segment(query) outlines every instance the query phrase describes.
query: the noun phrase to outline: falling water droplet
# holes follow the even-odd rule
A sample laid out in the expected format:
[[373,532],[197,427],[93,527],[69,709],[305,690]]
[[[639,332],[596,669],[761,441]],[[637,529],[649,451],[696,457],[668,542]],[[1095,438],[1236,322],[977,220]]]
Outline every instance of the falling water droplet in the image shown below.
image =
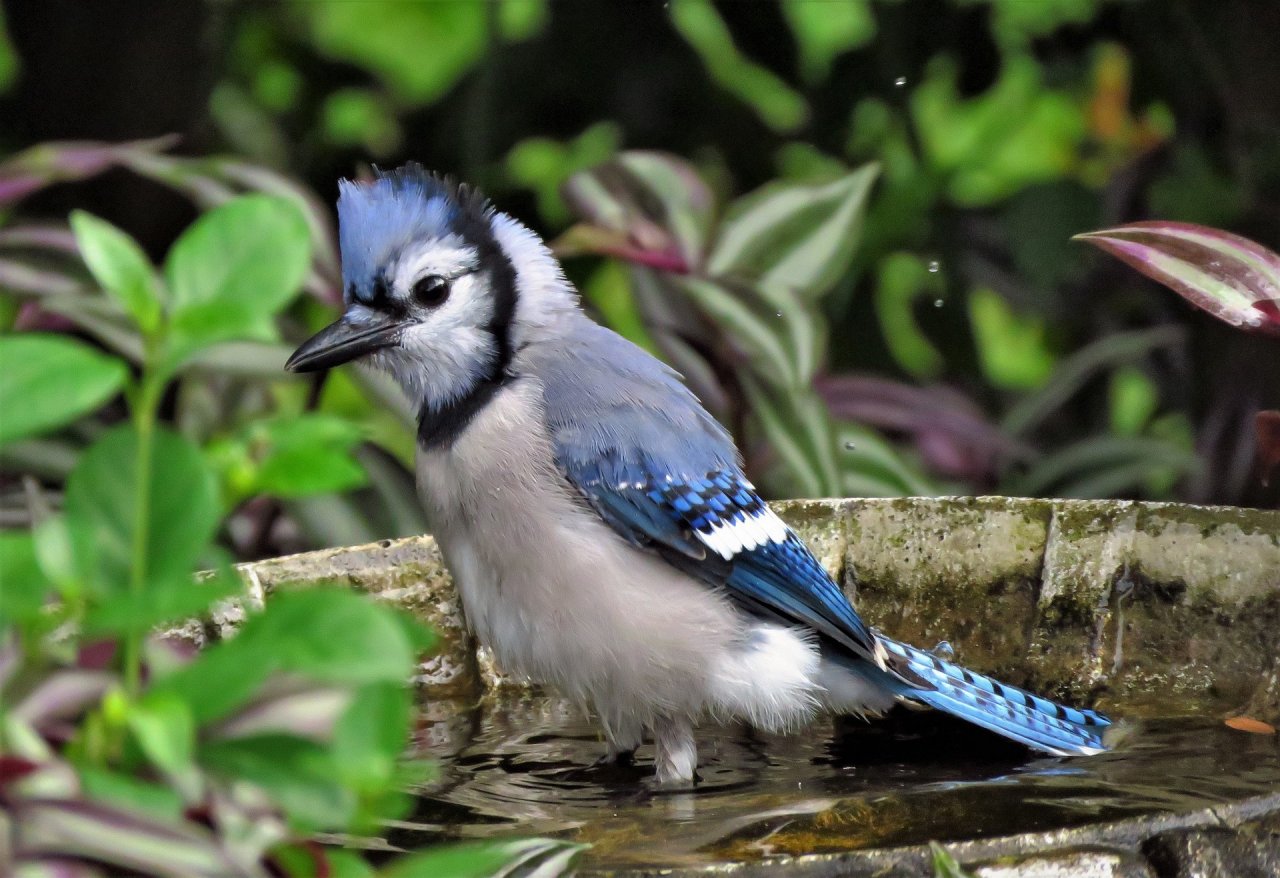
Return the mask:
[[851,451],[856,450],[857,446],[853,441],[847,441],[843,444],[845,449]]
[[940,265],[939,261],[935,260],[931,260],[927,265],[927,269],[929,273],[938,273],[940,270]]
[[776,317],[781,318],[785,315],[784,314],[782,310],[778,310],[777,312],[776,310]]
[[935,299],[934,304],[933,302],[935,308],[942,308],[945,304],[943,299],[939,298],[940,299]]
[[903,76],[898,76],[894,81],[894,85],[899,88],[906,86],[907,82],[907,77]]

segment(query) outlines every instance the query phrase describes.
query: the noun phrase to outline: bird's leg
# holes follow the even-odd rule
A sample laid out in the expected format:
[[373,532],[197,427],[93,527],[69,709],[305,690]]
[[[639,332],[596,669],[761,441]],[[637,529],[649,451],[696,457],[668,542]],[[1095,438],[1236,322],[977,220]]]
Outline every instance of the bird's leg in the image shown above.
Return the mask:
[[693,787],[696,782],[697,749],[691,722],[686,718],[659,718],[653,725],[655,748],[656,777],[660,786],[668,788]]
[[606,753],[596,761],[595,765],[610,765],[629,766],[633,764],[635,751],[642,742],[643,728],[639,722],[626,719],[614,722],[602,721],[606,745]]

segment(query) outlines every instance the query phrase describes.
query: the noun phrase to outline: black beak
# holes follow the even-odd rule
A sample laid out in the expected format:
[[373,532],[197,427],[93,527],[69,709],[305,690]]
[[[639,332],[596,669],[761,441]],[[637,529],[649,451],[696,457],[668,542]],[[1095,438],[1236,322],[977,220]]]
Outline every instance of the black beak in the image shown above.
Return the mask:
[[395,345],[398,341],[403,328],[397,321],[381,317],[376,323],[352,323],[344,316],[322,330],[299,346],[285,364],[285,369],[294,372],[310,372],[334,367],[381,349]]

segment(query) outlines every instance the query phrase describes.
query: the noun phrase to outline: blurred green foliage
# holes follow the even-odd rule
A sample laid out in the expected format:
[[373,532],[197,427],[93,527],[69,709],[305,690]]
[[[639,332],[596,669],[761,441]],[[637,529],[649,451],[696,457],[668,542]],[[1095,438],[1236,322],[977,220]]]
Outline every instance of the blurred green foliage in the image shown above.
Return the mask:
[[[0,533],[0,752],[5,758],[0,795],[15,843],[4,851],[5,866],[21,876],[68,870],[89,875],[96,866],[143,875],[271,875],[376,874],[356,853],[317,847],[311,837],[320,832],[369,833],[409,810],[408,787],[429,775],[430,765],[406,758],[414,714],[408,679],[434,637],[407,613],[340,587],[282,591],[259,609],[213,540],[227,512],[255,492],[290,498],[362,483],[365,473],[348,457],[360,429],[344,419],[312,413],[258,420],[203,447],[159,421],[162,391],[202,350],[230,340],[276,338],[273,316],[299,292],[311,260],[310,232],[297,204],[279,196],[248,193],[201,215],[175,242],[159,273],[132,237],[89,213],[73,213],[70,226],[93,279],[140,342],[136,374],[124,361],[69,336],[34,332],[0,335],[0,399],[6,414],[2,443],[41,437],[85,417],[124,389],[128,417],[94,435],[68,472],[58,507],[32,478],[24,479],[32,527]],[[534,840],[427,852],[395,863],[391,875],[491,874],[533,861],[569,867],[578,845]],[[207,615],[222,600],[236,600],[246,617],[235,636],[194,653],[192,637],[153,635],[155,629]]]
[[[1187,353],[1203,334],[1190,317],[1087,256],[1069,237],[1146,204],[1170,217],[1229,224],[1265,213],[1280,164],[1257,134],[1228,148],[1188,107],[1203,92],[1186,66],[1162,67],[1169,40],[1152,37],[1159,24],[1220,79],[1231,72],[1173,12],[1099,0],[953,0],[930,7],[865,0],[787,0],[748,5],[686,0],[625,11],[532,1],[411,3],[379,2],[217,7],[206,38],[215,47],[207,106],[191,108],[209,150],[240,155],[209,159],[169,156],[161,143],[87,149],[34,147],[5,164],[8,206],[54,184],[125,166],[210,208],[245,190],[287,197],[302,209],[314,252],[303,299],[269,301],[253,293],[236,306],[260,309],[256,327],[229,343],[217,324],[243,322],[230,308],[198,310],[177,243],[163,275],[109,228],[98,237],[118,254],[123,277],[102,279],[110,305],[86,298],[98,252],[71,253],[56,223],[25,221],[19,207],[0,236],[0,281],[21,303],[7,312],[19,327],[58,328],[67,321],[137,364],[146,354],[119,314],[148,325],[146,290],[160,283],[190,307],[172,320],[169,358],[178,378],[163,416],[205,449],[233,511],[223,538],[239,556],[420,531],[411,480],[412,413],[376,375],[337,373],[313,388],[272,373],[290,343],[329,319],[338,289],[331,214],[307,189],[331,193],[333,175],[408,156],[472,179],[556,243],[588,303],[607,324],[674,363],[740,438],[755,476],[774,494],[1000,491],[1073,492],[1103,483],[1114,494],[1261,503],[1226,419],[1246,417],[1246,404],[1210,388],[1239,386],[1224,375],[1197,379]],[[37,474],[55,489],[86,437],[71,429],[0,449],[6,469]],[[263,239],[237,258],[269,273],[296,263],[283,239]],[[111,395],[113,384],[78,383],[86,408]],[[1123,443],[1133,439],[1159,447],[1146,470]],[[655,237],[671,241],[676,263],[650,265]],[[20,60],[31,33],[18,21],[11,55]],[[1279,124],[1273,115],[1249,118],[1256,132]],[[664,146],[668,154],[628,150],[640,143]],[[182,352],[187,323],[200,337]],[[1126,335],[1157,324],[1169,333]]]

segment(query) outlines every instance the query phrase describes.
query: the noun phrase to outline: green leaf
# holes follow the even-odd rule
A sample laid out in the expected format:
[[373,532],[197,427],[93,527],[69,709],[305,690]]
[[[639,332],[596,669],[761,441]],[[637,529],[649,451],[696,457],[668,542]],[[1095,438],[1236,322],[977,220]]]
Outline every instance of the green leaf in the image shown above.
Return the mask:
[[144,564],[145,582],[159,586],[183,587],[218,526],[220,515],[212,476],[199,450],[185,438],[159,427],[152,438],[150,469],[145,482],[146,533],[141,558],[134,559],[139,485],[145,484],[138,467],[139,438],[132,425],[121,425],[107,432],[85,452],[66,483],[66,515],[90,534],[89,557],[80,546],[79,569],[96,571],[100,581],[118,589],[130,579],[135,560]]
[[623,264],[615,260],[604,260],[582,286],[583,295],[596,308],[605,324],[618,333],[651,353],[657,354],[657,347],[646,326],[632,294],[627,272]]
[[31,532],[13,531],[0,531],[0,591],[0,631],[15,623],[20,624],[39,616],[48,596],[48,588],[37,558],[35,542]]
[[306,21],[314,46],[325,56],[361,66],[383,81],[400,100],[413,106],[439,100],[483,55],[487,44],[485,4],[465,2],[423,3],[389,0],[355,3],[317,3],[310,0],[296,0],[292,5],[296,15]]
[[344,491],[364,484],[368,480],[365,471],[353,457],[353,450],[361,441],[363,432],[358,425],[344,419],[320,414],[306,414],[257,422],[247,430],[246,444],[250,455],[260,454],[250,493],[264,493],[284,498],[293,498],[319,493]]
[[348,784],[359,790],[382,791],[394,777],[396,762],[406,747],[410,729],[411,703],[408,687],[404,682],[383,682],[362,686],[334,729],[333,754],[342,776]]
[[293,825],[307,831],[345,829],[355,810],[355,797],[338,780],[339,772],[329,751],[307,738],[281,734],[265,734],[210,742],[200,748],[199,761],[211,772],[230,780],[245,781],[259,786],[282,808]]
[[931,271],[924,261],[914,254],[899,252],[889,254],[878,263],[875,308],[885,342],[896,362],[907,371],[918,377],[935,377],[944,365],[942,355],[920,328],[913,312],[914,302],[923,294],[937,302],[945,292],[945,281],[939,272]]
[[1142,222],[1079,235],[1075,238],[1095,245],[1176,292],[1194,305],[1237,328],[1280,335],[1280,255],[1250,240],[1219,230],[1186,223],[1164,222]]
[[360,684],[378,682],[404,682],[411,673],[417,656],[414,647],[392,608],[377,604],[369,598],[344,589],[323,587],[286,591],[272,596],[265,611],[249,619],[237,637],[253,643],[271,644],[276,667],[325,682]]
[[0,93],[7,92],[10,87],[16,79],[21,66],[19,58],[8,33],[4,12],[0,8]]
[[1162,326],[1151,329],[1120,332],[1095,340],[1067,357],[1055,369],[1051,378],[1042,388],[1020,401],[1006,413],[1000,427],[1010,435],[1026,434],[1054,412],[1085,385],[1097,372],[1115,365],[1139,361],[1155,349],[1163,347],[1175,347],[1185,342],[1185,333],[1176,326]]
[[140,749],[151,763],[185,787],[194,781],[195,723],[188,705],[181,699],[169,693],[150,693],[139,702],[129,705],[126,717],[127,724]]
[[172,320],[164,358],[157,368],[172,371],[194,360],[197,355],[213,346],[232,341],[273,342],[278,341],[278,333],[270,316],[261,314],[256,305],[246,303],[210,301],[192,305],[177,312]]
[[498,875],[527,875],[539,878],[557,878],[571,874],[577,857],[589,846],[552,839],[531,838],[514,841],[494,842],[476,842],[439,847],[428,851],[397,858],[391,866],[381,872],[382,878],[491,878]]
[[286,306],[299,291],[310,265],[311,246],[306,217],[294,200],[280,196],[254,194],[237,197],[202,215],[175,243],[166,259],[165,272],[171,292],[175,325],[180,326],[185,347],[226,340],[232,330],[224,323],[203,332],[199,321],[183,317],[184,312],[204,306],[200,313],[205,320],[224,307],[238,322],[244,338],[262,337],[262,322]]
[[944,176],[951,201],[966,207],[989,205],[1010,195],[1030,184],[1059,179],[1072,174],[1080,160],[1080,150],[1088,129],[1081,104],[1069,94],[1049,90],[1044,86],[1041,65],[1030,55],[1019,53],[1005,58],[999,80],[984,93],[967,99],[961,97],[956,65],[950,58],[940,57],[930,64],[926,77],[911,95],[911,112],[925,159],[935,172]]
[[999,387],[1014,389],[1032,389],[1044,385],[1053,371],[1057,359],[1047,345],[1045,324],[1042,319],[1032,316],[1022,317],[1014,313],[1000,296],[990,289],[980,288],[972,292],[969,299],[970,318],[983,371],[991,383]]
[[642,262],[659,268],[666,264],[681,272],[701,264],[714,211],[714,196],[693,165],[669,154],[645,151],[628,151],[598,166],[572,175],[564,184],[562,194],[568,204],[587,224],[591,234],[582,234],[577,247],[568,247],[574,229],[554,245],[557,253],[584,251],[604,253],[637,261],[635,255],[661,254],[659,259]]
[[89,799],[141,812],[154,817],[175,821],[182,816],[183,804],[181,797],[167,786],[145,782],[129,775],[89,765],[81,765],[76,768],[84,794]]
[[127,367],[119,360],[102,354],[85,344],[65,337],[41,334],[0,335],[0,444],[52,431],[99,407],[119,391],[127,378]]
[[569,213],[559,188],[572,174],[605,161],[618,150],[621,129],[614,122],[599,122],[589,127],[576,137],[562,142],[542,137],[525,138],[516,144],[505,157],[505,168],[513,181],[534,191],[537,195],[539,212],[546,221],[557,226],[568,223]]
[[804,98],[768,69],[753,63],[740,53],[725,23],[709,0],[681,0],[670,5],[671,22],[699,55],[716,83],[753,109],[765,124],[776,131],[793,131],[807,120],[809,110]]
[[134,239],[110,223],[83,211],[74,211],[69,218],[82,256],[93,275],[105,292],[116,300],[132,317],[144,334],[153,333],[160,324],[162,293],[158,279],[149,259]]
[[820,184],[773,182],[736,201],[729,209],[707,262],[707,272],[714,276],[728,276],[744,279],[765,290],[779,289],[792,291],[811,303],[827,292],[851,266],[860,234],[867,197],[880,169],[871,163],[836,180]]
[[1159,406],[1159,393],[1154,383],[1140,370],[1130,365],[1116,370],[1111,377],[1109,391],[1110,423],[1113,432],[1122,436],[1137,436],[1150,420]]
[[215,602],[241,594],[244,586],[233,573],[228,572],[211,580],[194,581],[189,575],[175,582],[153,580],[142,592],[114,594],[109,600],[91,607],[85,614],[82,625],[86,634],[135,634],[147,632],[166,623],[177,622],[206,613]]
[[679,290],[722,329],[762,378],[779,387],[795,389],[803,387],[811,375],[806,373],[808,364],[814,359],[809,353],[797,350],[791,333],[785,332],[787,318],[802,319],[807,312],[794,301],[784,309],[776,310],[740,289],[729,289],[726,284],[694,276],[672,276],[672,280]]
[[752,380],[744,381],[744,389],[752,412],[770,446],[780,459],[791,477],[795,495],[809,497],[838,496],[840,486],[836,484],[834,492],[830,487],[823,461],[815,450],[816,445],[806,434],[808,429],[792,405],[788,404],[789,394],[770,394],[764,387]]
[[973,878],[972,874],[964,869],[952,855],[941,845],[936,842],[930,841],[929,845],[931,852],[932,865],[934,870],[934,878]]
[[800,49],[801,65],[805,79],[811,83],[818,83],[828,75],[834,59],[845,52],[866,45],[876,34],[876,25],[869,0],[827,0],[821,3],[810,0],[782,0],[782,11]]
[[275,667],[275,657],[270,643],[262,641],[246,642],[238,636],[204,649],[196,660],[155,681],[152,686],[152,693],[171,693],[182,698],[188,706],[197,725],[202,726],[226,716],[252,699]]

